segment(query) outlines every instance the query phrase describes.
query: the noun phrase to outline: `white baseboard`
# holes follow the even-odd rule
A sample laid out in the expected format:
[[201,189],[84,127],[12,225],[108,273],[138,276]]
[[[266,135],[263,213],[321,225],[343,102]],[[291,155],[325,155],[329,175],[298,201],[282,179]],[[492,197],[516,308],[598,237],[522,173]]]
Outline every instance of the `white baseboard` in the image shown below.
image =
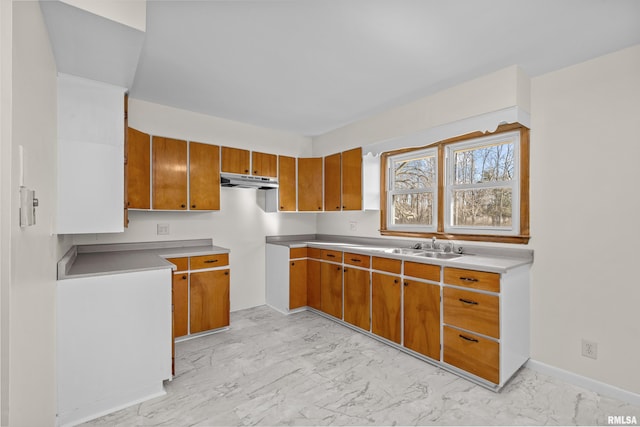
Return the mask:
[[524,365],[528,368],[533,370],[562,380],[569,383],[598,393],[602,395],[620,400],[631,404],[640,406],[640,394],[625,390],[612,385],[559,368],[531,359]]

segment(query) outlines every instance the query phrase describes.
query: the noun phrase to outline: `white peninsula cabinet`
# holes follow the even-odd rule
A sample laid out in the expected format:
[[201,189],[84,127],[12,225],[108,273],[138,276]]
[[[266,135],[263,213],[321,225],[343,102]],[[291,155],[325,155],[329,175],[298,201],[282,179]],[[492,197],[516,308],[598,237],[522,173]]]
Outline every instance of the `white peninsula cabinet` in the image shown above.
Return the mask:
[[57,282],[57,396],[58,403],[57,425],[74,425],[157,396],[164,394],[163,381],[171,378],[172,349],[171,330],[172,326],[171,307],[171,266],[159,269],[64,279]]
[[123,202],[124,198],[124,98],[125,88],[63,74],[58,75],[58,157],[57,162],[58,184],[57,233],[62,234],[122,232],[124,228]]

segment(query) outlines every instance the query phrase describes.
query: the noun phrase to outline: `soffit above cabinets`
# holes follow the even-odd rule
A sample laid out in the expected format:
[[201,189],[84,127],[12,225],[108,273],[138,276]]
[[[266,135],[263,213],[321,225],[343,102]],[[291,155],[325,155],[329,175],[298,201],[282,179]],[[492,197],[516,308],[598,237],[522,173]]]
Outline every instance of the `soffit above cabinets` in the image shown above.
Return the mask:
[[41,1],[40,5],[49,34],[58,72],[67,74],[126,88],[132,88],[145,36],[145,32],[59,1]]

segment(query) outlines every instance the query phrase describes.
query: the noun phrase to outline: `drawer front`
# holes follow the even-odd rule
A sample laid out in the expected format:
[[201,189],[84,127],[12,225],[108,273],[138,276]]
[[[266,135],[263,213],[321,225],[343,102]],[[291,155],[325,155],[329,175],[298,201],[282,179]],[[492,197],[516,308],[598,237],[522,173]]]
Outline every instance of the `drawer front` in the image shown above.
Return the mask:
[[321,250],[317,248],[307,248],[307,255],[309,258],[320,259],[321,259]]
[[365,268],[369,268],[370,264],[370,256],[358,254],[348,253],[344,252],[344,263]]
[[500,378],[499,371],[499,343],[492,340],[446,326],[444,328],[444,345],[443,358],[444,362],[457,367],[498,385]]
[[228,254],[220,254],[200,256],[190,257],[190,269],[194,270],[210,268],[214,268],[228,265]]
[[435,265],[410,262],[405,261],[404,266],[404,275],[419,278],[436,282],[440,282],[440,266]]
[[400,274],[401,270],[402,261],[394,259],[378,257],[373,256],[372,259],[372,269],[377,270],[384,271],[396,274]]
[[500,292],[500,275],[496,273],[485,272],[481,271],[446,267],[444,269],[444,282],[448,284],[495,292]]
[[496,338],[500,338],[499,307],[499,296],[483,294],[476,292],[444,287],[444,318],[444,323]]
[[188,257],[181,257],[177,258],[167,258],[167,262],[168,261],[172,263],[177,267],[176,271],[186,271],[190,268],[188,268],[189,261]]
[[309,249],[305,247],[303,248],[291,248],[290,251],[290,259],[302,258],[306,258],[307,256],[308,250],[306,249]]
[[340,251],[328,250],[323,249],[320,251],[321,259],[323,260],[342,263],[342,252]]

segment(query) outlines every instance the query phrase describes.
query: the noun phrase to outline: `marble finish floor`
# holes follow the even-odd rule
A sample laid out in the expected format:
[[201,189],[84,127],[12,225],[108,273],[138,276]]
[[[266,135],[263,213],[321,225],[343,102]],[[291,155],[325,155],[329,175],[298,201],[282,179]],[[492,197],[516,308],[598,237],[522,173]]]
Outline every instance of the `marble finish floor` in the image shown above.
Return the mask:
[[640,407],[630,405],[560,381],[525,368],[521,369],[500,393],[494,393],[311,312],[304,312],[285,316],[265,306],[232,313],[230,331],[178,343],[176,347],[176,378],[166,384],[166,395],[108,415],[86,424],[98,426],[227,426],[250,425],[272,426],[353,425],[606,425],[608,415],[640,416]]

